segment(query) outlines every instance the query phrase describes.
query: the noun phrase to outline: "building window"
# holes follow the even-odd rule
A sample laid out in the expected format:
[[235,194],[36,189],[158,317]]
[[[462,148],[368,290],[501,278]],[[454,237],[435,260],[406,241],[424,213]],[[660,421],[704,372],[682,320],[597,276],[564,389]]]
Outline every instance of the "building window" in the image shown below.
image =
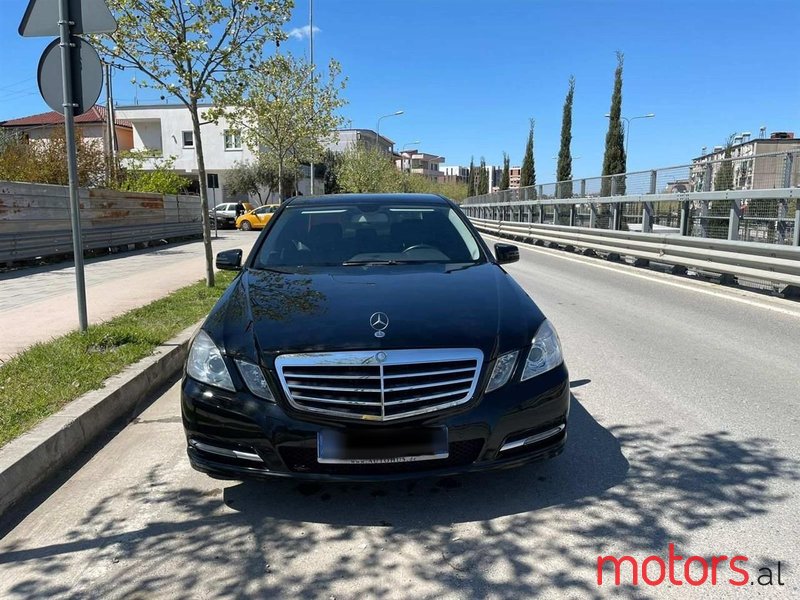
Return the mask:
[[241,139],[241,133],[237,130],[226,130],[224,134],[224,144],[225,150],[242,150]]
[[194,148],[194,140],[192,131],[183,131],[182,136],[183,148]]

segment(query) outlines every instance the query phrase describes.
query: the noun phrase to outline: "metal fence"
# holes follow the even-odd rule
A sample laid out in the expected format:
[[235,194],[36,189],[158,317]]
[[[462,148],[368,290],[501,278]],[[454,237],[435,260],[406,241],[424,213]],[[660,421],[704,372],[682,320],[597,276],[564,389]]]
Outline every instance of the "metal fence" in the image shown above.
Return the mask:
[[688,236],[778,244],[800,245],[800,151],[755,154],[718,160],[697,161],[691,164],[637,172],[536,185],[467,198],[460,206],[469,217],[501,221],[544,223],[626,231],[672,233]]
[[616,231],[549,224],[519,223],[472,218],[473,225],[481,231],[526,242],[572,250],[581,248],[586,255],[604,254],[609,260],[620,260],[624,256],[633,258],[637,267],[649,266],[651,262],[672,266],[672,273],[685,274],[690,270],[720,274],[730,283],[744,280],[791,286],[792,290],[781,290],[793,294],[800,288],[800,247],[725,240],[712,240],[665,234]]
[[[166,239],[176,239],[202,235],[202,216],[200,199],[196,196],[177,196],[96,189],[81,189],[79,195],[84,250],[114,249]],[[62,186],[9,182],[0,182],[0,265],[37,258],[72,254],[72,241],[67,188]]]

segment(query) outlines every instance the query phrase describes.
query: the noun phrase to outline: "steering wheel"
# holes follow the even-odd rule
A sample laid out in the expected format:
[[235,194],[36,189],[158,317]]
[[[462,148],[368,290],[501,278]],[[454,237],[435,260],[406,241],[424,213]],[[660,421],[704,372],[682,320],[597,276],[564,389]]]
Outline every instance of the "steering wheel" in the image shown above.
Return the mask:
[[405,248],[401,253],[407,253],[414,250],[430,249],[435,250],[439,250],[431,245],[422,243],[418,244]]

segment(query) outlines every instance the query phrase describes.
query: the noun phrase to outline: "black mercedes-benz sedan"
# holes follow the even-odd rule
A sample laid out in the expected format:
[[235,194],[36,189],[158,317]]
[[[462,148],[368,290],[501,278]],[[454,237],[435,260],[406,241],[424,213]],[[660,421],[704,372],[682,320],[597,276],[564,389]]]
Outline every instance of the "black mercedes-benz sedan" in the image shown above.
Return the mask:
[[564,448],[570,395],[568,374],[555,328],[501,265],[518,260],[518,248],[508,244],[494,244],[494,255],[456,205],[442,196],[346,194],[290,199],[275,213],[243,264],[241,249],[218,253],[216,267],[240,271],[191,342],[182,385],[182,412],[191,466],[214,477],[235,479],[270,476],[355,480],[450,474],[516,466],[556,455]]

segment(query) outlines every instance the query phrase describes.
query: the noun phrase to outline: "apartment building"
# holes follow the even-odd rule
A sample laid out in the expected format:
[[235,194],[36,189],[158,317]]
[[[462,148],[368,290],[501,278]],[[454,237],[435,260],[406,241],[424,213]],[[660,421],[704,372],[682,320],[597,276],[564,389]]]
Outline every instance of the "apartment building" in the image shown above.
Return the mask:
[[451,165],[440,165],[439,168],[440,173],[439,180],[443,182],[460,183],[467,183],[469,179],[469,166]]
[[[785,152],[800,152],[800,139],[796,139],[793,132],[774,132],[768,137],[750,138],[750,133],[746,132],[735,137],[733,145],[730,149],[730,157],[733,170],[732,181],[726,183],[726,187],[736,190],[765,189],[783,187],[788,176],[791,187],[800,186],[800,156],[795,155],[791,175],[786,172]],[[692,160],[689,188],[693,191],[701,191],[707,188],[713,190],[714,182],[726,156],[724,146],[715,146],[711,152],[705,152]],[[709,172],[710,180],[706,181]]]
[[438,166],[446,161],[444,157],[437,155],[420,151],[416,149],[411,149],[402,152],[394,159],[398,169],[404,170],[414,174],[420,175],[433,180],[439,180],[443,175]]
[[520,187],[521,171],[521,166],[514,166],[509,168],[509,189],[517,189]]
[[342,152],[349,148],[360,144],[372,148],[377,148],[387,153],[391,153],[394,143],[391,139],[379,134],[374,130],[368,129],[347,128],[338,130],[334,133],[333,139],[326,145],[327,149],[337,152]]

